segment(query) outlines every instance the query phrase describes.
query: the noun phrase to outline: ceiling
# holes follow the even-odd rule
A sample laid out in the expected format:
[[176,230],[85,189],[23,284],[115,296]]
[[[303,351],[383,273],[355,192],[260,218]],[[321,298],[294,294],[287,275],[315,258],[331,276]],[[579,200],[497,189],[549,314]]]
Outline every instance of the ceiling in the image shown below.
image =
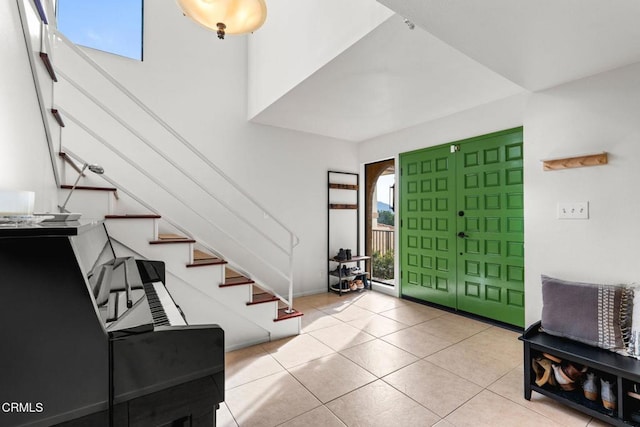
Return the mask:
[[[537,91],[605,71],[640,62],[640,2],[636,0],[543,0],[377,0],[397,13],[261,112],[251,121],[353,141],[361,141],[429,121],[526,91]],[[406,17],[416,25],[413,31],[403,22]]]

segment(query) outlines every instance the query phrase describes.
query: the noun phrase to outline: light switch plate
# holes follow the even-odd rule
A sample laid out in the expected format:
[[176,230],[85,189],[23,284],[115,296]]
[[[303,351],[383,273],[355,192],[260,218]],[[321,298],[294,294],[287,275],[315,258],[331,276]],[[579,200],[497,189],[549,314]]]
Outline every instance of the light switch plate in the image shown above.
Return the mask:
[[559,202],[557,211],[558,219],[589,219],[589,202]]

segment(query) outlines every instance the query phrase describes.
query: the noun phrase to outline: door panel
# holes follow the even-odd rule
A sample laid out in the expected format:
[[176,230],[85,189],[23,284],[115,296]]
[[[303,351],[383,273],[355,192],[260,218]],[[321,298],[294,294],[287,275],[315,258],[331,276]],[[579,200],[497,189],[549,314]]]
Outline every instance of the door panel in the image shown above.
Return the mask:
[[400,205],[401,277],[402,294],[523,327],[524,319],[523,168],[522,145],[522,129],[516,129],[458,142],[457,151],[451,150],[450,144],[401,155]]
[[401,248],[402,293],[406,295],[416,298],[455,308],[456,290],[456,262],[455,217],[452,210],[455,203],[455,182],[453,159],[450,155],[448,146],[430,149],[425,157],[423,151],[401,157]]
[[457,206],[461,208],[458,213],[457,224],[459,232],[463,232],[468,237],[458,238],[457,286],[457,309],[523,327],[524,317],[524,272],[522,135],[520,131],[515,133],[503,134],[460,144],[460,150],[456,155],[457,172],[459,177],[456,190]]

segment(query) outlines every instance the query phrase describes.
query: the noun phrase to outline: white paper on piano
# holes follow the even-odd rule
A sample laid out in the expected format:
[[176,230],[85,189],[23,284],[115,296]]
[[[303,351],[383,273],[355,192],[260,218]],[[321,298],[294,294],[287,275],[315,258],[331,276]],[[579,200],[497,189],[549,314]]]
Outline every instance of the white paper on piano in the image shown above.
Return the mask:
[[34,213],[33,216],[49,216],[52,218],[47,218],[42,222],[59,222],[76,221],[81,218],[82,213]]

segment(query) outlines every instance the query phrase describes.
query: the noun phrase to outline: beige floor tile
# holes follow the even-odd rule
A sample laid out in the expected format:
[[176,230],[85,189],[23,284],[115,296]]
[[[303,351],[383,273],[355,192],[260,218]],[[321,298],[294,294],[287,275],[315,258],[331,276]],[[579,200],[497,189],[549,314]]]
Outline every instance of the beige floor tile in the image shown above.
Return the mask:
[[561,425],[554,421],[521,406],[507,399],[485,390],[466,403],[445,418],[446,420],[457,426],[463,427],[467,426],[471,427],[511,427],[515,426],[522,427],[536,427],[545,426],[552,427]]
[[347,322],[361,318],[369,317],[374,313],[370,311],[352,304],[339,307],[340,308],[323,309],[326,313],[330,314],[337,319],[342,321]]
[[442,419],[442,420],[435,424],[434,427],[455,427],[455,425],[445,419]]
[[332,292],[325,292],[317,294],[311,295],[298,298],[295,299],[294,304],[297,308],[298,306],[303,307],[316,307],[314,308],[324,307],[335,303],[340,301],[340,297],[336,294]]
[[383,380],[404,393],[441,417],[445,417],[465,402],[480,392],[482,388],[476,384],[460,377],[425,360],[421,360],[383,378]]
[[323,311],[327,311],[330,315],[333,308],[338,310],[342,307],[347,307],[353,305],[355,300],[358,296],[363,294],[357,293],[346,293],[341,296],[333,292],[328,292],[329,297],[323,298],[319,298],[313,302],[317,305],[315,307]]
[[420,324],[418,327],[429,333],[453,342],[457,342],[470,337],[482,331],[491,327],[491,325],[461,316],[449,313],[443,315]]
[[281,372],[226,391],[225,402],[240,427],[268,427],[277,425],[292,419],[321,405],[321,403],[290,374],[286,372]]
[[329,410],[325,406],[321,406],[297,417],[281,425],[280,427],[343,427],[346,425]]
[[374,339],[375,337],[363,331],[346,324],[342,324],[332,327],[326,328],[311,332],[310,335],[331,348],[336,351],[340,351],[345,349],[362,343]]
[[380,340],[373,340],[342,351],[341,353],[357,364],[378,377],[382,377],[419,360],[416,356],[397,347]]
[[365,292],[362,297],[354,300],[354,304],[360,307],[376,313],[378,313],[400,307],[404,306],[408,303],[404,300],[376,292]]
[[290,369],[291,374],[295,376],[302,385],[324,403],[339,397],[377,379],[375,376],[347,358],[341,355],[336,353]]
[[379,314],[410,326],[418,324],[431,319],[437,318],[447,313],[438,309],[414,303],[410,305],[405,305],[389,310],[381,312]]
[[389,385],[382,381],[376,381],[325,405],[348,426],[384,427],[395,426],[409,426],[414,427],[431,426],[440,420],[439,417]]
[[216,412],[216,422],[215,427],[238,427],[238,425],[231,414],[226,404],[222,401],[219,408]]
[[253,346],[247,348],[231,352],[225,354],[225,386],[227,390],[237,386],[284,370],[285,369],[265,350],[260,346]]
[[483,387],[487,387],[500,378],[512,369],[520,364],[522,360],[521,358],[510,362],[496,358],[491,354],[479,352],[467,346],[465,340],[438,352],[427,357],[426,360],[436,365]]
[[469,348],[482,353],[490,355],[493,357],[510,363],[515,362],[521,363],[523,359],[523,343],[517,339],[521,333],[504,329],[499,327],[493,326],[472,336],[465,340],[464,344]]
[[348,322],[348,324],[356,328],[364,331],[374,336],[379,337],[407,328],[409,326],[378,314],[371,315],[373,316],[361,318]]
[[287,369],[297,365],[302,364],[321,357],[334,353],[335,351],[309,334],[302,334],[297,336],[262,344],[262,347],[267,351],[283,366]]
[[611,424],[604,422],[598,419],[593,418],[588,424],[587,427],[609,427],[612,425]]
[[533,391],[530,402],[524,399],[523,368],[522,363],[490,386],[487,389],[497,394],[523,406],[559,423],[567,427],[584,427],[589,421],[591,417],[567,407],[554,400]]
[[320,329],[337,325],[342,323],[341,321],[331,316],[320,310],[314,308],[310,308],[302,312],[304,313],[301,319],[302,328],[302,332],[305,333]]
[[454,343],[447,340],[428,333],[416,326],[407,328],[391,334],[381,337],[382,340],[413,354],[420,358],[426,357],[450,346]]

